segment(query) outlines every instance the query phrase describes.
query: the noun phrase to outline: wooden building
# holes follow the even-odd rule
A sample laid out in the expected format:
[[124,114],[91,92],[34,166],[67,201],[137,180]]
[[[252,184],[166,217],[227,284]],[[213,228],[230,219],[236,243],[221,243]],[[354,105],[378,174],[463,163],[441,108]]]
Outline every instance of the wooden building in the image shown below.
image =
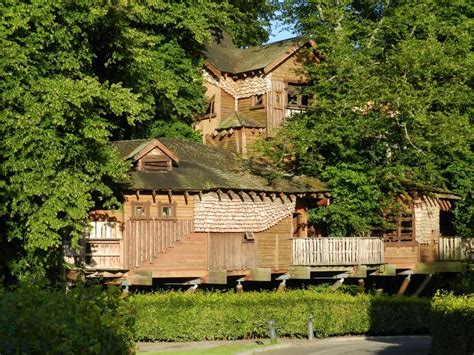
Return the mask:
[[119,211],[92,211],[90,215],[91,226],[84,237],[82,250],[70,257],[92,275],[118,279],[129,284],[151,285],[153,279],[160,278],[188,279],[196,282],[227,283],[227,276],[235,276],[247,280],[270,280],[272,274],[286,274],[292,261],[292,237],[307,237],[306,211],[308,207],[327,204],[327,188],[317,180],[303,177],[281,178],[270,181],[256,173],[256,169],[250,163],[223,149],[173,139],[147,140],[118,141],[113,143],[122,157],[131,163],[130,181],[123,186],[124,196],[123,208]]
[[246,154],[248,144],[256,139],[272,136],[277,128],[281,126],[286,118],[297,112],[305,111],[309,107],[311,99],[304,91],[306,79],[301,71],[304,61],[319,61],[313,52],[314,42],[295,38],[269,44],[247,48],[236,48],[226,33],[214,34],[212,43],[205,49],[206,64],[202,74],[205,80],[208,109],[195,125],[195,129],[203,134],[203,143],[214,146],[222,146],[244,155]]

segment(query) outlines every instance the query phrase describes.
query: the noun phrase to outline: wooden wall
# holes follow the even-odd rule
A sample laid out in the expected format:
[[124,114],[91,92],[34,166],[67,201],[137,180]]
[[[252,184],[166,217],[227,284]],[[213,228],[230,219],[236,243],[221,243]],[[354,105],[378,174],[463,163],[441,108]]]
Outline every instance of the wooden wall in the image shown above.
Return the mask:
[[[152,194],[147,194],[141,193],[137,198],[136,194],[125,194],[124,213],[124,220],[127,221],[132,217],[132,202],[146,202],[150,203],[150,218],[158,218],[158,202],[165,203],[169,203],[169,195],[157,194],[154,201]],[[171,200],[172,203],[176,203],[176,219],[191,220],[194,218],[194,195],[189,195],[187,202],[183,194],[173,194]]]
[[244,233],[209,233],[209,270],[242,270],[257,267],[255,241],[244,241]]
[[299,52],[291,56],[272,71],[272,80],[280,80],[292,82],[303,82],[307,80],[304,75],[298,73],[298,70],[302,68],[303,64],[308,57]]
[[[235,101],[234,97],[223,90],[221,88],[220,98],[221,96],[220,105],[220,112],[221,112],[220,116],[219,123],[221,122],[230,116],[235,110]],[[216,104],[217,106],[217,101]]]
[[407,246],[389,246],[385,245],[384,252],[384,259],[385,263],[391,264],[395,264],[399,268],[406,268],[413,269],[419,261],[419,245]]
[[[262,128],[266,126],[267,116],[267,109],[266,105],[257,108],[253,107],[253,97],[248,97],[246,98],[242,98],[238,100],[238,111],[246,117],[250,118],[262,124]],[[266,93],[263,98],[263,102],[266,103]]]
[[220,122],[221,112],[221,89],[218,87],[213,85],[208,82],[205,82],[206,92],[205,94],[208,99],[215,97],[215,101],[214,108],[215,114],[213,117],[203,118],[195,124],[194,129],[202,133],[203,139],[203,143],[205,143],[204,139],[206,134],[209,134],[213,132]]
[[292,218],[288,217],[266,231],[255,233],[255,239],[257,251],[257,263],[259,268],[270,268],[274,269],[287,270],[291,262],[292,250],[292,243],[290,238],[292,237]]

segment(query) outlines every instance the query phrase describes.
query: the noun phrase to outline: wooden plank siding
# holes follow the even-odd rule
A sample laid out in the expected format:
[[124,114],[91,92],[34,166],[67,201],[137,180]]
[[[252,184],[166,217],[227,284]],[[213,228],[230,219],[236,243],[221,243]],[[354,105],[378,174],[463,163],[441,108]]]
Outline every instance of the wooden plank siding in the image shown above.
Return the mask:
[[[240,98],[238,101],[238,111],[243,114],[243,116],[250,118],[262,124],[263,127],[266,127],[267,117],[266,105],[258,107],[253,107],[253,97],[248,97],[246,98]],[[265,94],[263,98],[263,102],[265,103],[267,99],[266,98],[267,94]]]
[[277,270],[281,269],[286,270],[288,269],[291,262],[292,248],[292,244],[290,239],[292,234],[292,218],[288,217],[272,227],[265,231],[254,234],[257,251],[257,263],[259,268],[269,268]]
[[244,241],[244,233],[209,233],[209,270],[243,270],[257,267],[257,261],[255,243],[254,241]]
[[419,245],[397,246],[391,246],[385,245],[385,249],[384,253],[385,259],[385,263],[397,265],[397,268],[402,268],[413,269],[420,260],[419,255]]

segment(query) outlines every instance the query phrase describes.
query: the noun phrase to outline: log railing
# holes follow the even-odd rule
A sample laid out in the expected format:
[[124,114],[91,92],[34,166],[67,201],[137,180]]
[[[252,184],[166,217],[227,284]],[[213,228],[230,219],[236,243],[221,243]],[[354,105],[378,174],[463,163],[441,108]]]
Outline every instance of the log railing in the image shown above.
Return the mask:
[[192,233],[194,229],[192,220],[162,220],[151,219],[147,220],[131,220],[127,221],[126,225],[128,245],[127,250],[127,263],[131,269],[139,267],[144,263],[152,264],[154,258],[158,257],[160,253],[165,253],[170,248],[174,247],[179,240]]
[[462,240],[461,237],[439,237],[439,260],[465,260],[470,258],[470,254],[474,252],[474,240]]
[[370,264],[380,264],[384,262],[384,248],[383,239],[377,238],[347,237],[349,238],[299,238],[293,239],[293,265],[319,266],[330,265],[347,265]]

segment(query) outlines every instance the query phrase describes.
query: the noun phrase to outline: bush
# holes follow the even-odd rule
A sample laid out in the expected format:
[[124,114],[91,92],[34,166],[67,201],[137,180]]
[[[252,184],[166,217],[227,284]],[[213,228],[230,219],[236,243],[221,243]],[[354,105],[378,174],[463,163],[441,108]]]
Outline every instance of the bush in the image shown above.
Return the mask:
[[437,294],[434,298],[432,304],[431,328],[432,340],[432,352],[434,355],[439,354],[474,354],[474,296],[455,296],[451,294]]
[[134,295],[128,298],[136,312],[135,335],[137,341],[189,341],[267,337],[268,332],[267,323],[271,319],[275,320],[278,336],[303,338],[307,336],[307,322],[309,314],[314,315],[314,321],[316,336],[321,337],[350,334],[409,334],[428,333],[430,305],[427,299],[362,295],[353,296],[340,293],[318,293],[308,290],[292,290],[284,293],[266,292],[255,293],[251,292],[241,294],[227,293],[207,293],[199,292],[192,294],[173,292]]
[[105,291],[100,287],[76,288],[68,292],[63,290],[45,289],[30,287],[20,287],[13,291],[7,291],[0,289],[0,354],[30,353],[93,354],[129,353],[133,346],[131,329],[133,325],[131,316],[124,306],[118,290],[110,288]]

